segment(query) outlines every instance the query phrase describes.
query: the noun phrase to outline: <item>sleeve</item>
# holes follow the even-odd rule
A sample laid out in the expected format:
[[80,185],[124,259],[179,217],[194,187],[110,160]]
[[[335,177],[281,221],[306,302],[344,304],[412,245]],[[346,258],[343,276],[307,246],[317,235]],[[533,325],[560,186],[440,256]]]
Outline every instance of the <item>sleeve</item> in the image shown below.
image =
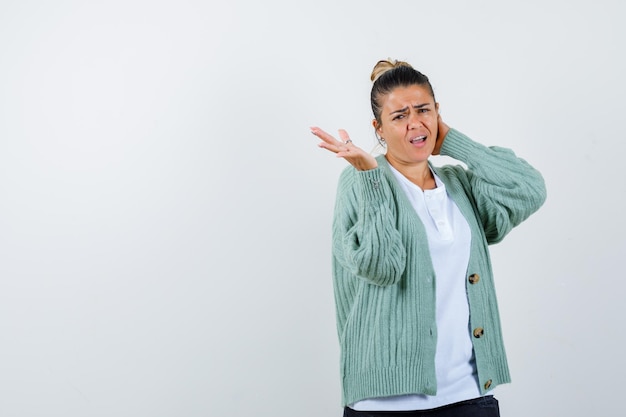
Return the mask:
[[478,215],[483,226],[488,243],[496,243],[502,240],[511,229],[519,224],[540,208],[546,200],[546,189],[544,180],[541,174],[523,159],[517,157],[512,150],[499,147],[487,147],[476,142],[454,129],[450,129],[442,145],[441,154],[449,156],[463,162],[467,165],[467,170],[457,167],[466,177],[470,192],[475,202]]
[[343,271],[366,280],[371,283],[379,286],[392,285],[399,282],[405,268],[406,252],[399,232],[396,228],[392,194],[389,185],[382,177],[381,167],[366,171],[358,171],[349,166],[342,174],[339,183],[334,215],[332,236],[333,242],[333,254]]

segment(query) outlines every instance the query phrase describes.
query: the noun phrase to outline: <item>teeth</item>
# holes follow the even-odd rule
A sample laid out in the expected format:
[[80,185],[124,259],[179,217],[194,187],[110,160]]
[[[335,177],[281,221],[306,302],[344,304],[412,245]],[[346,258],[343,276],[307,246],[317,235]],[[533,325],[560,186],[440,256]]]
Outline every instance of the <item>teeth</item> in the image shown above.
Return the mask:
[[411,140],[411,143],[413,143],[425,140],[426,138],[426,136],[421,136],[417,137]]

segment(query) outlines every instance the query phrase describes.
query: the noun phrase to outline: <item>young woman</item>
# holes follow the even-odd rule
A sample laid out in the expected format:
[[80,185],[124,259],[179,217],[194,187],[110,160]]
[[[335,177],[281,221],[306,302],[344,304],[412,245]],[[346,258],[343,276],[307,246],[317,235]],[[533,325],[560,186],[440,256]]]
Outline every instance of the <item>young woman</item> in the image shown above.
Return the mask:
[[[540,207],[546,199],[545,185],[540,173],[508,149],[483,146],[443,122],[428,78],[405,62],[379,61],[372,72],[371,104],[374,116],[373,125],[380,142],[386,147],[386,154],[374,157],[354,144],[345,131],[339,130],[340,141],[316,126],[310,130],[321,140],[320,146],[351,163],[340,176],[333,225],[333,276],[340,347],[344,416],[499,416],[498,402],[490,393],[495,386],[511,381],[503,344],[488,245],[497,242]],[[459,165],[436,167],[429,162],[429,156],[446,155],[463,162],[468,168]]]

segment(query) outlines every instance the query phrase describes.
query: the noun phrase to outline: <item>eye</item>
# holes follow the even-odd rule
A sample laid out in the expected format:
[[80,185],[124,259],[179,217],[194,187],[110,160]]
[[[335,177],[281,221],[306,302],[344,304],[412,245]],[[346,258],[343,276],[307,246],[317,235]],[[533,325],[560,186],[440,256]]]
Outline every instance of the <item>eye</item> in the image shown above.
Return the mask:
[[428,108],[422,108],[418,109],[418,112],[421,113],[426,113],[430,111],[430,109]]
[[404,118],[406,116],[403,114],[398,114],[400,115],[396,115],[395,118],[394,116],[392,120],[400,120]]

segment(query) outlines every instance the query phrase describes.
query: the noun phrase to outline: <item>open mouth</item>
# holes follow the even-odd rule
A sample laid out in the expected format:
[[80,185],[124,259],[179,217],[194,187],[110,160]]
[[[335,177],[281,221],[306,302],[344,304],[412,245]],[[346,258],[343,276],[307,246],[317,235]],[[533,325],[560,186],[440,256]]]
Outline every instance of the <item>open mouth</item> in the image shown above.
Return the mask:
[[425,141],[427,137],[425,136],[419,136],[410,140],[411,143],[414,144],[420,143]]

